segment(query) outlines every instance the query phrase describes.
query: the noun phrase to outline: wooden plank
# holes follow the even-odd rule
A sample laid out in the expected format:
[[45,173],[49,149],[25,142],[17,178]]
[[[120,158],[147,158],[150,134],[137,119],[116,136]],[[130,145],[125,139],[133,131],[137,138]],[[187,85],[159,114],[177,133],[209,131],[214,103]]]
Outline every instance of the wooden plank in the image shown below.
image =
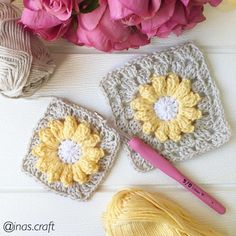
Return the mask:
[[[69,235],[70,236],[89,236],[93,235],[100,236],[104,236],[105,234],[102,227],[101,215],[105,210],[108,203],[115,192],[120,189],[115,188],[110,191],[106,192],[97,193],[91,201],[85,202],[79,202],[64,198],[52,193],[0,193],[0,207],[1,211],[0,224],[0,234],[5,235],[2,228],[3,222],[10,221],[15,222],[18,224],[24,224],[28,223],[35,224],[45,224],[51,221],[55,222],[55,231],[50,233],[50,235],[61,236]],[[221,216],[214,212],[203,204],[189,193],[185,191],[172,189],[167,189],[161,191],[152,187],[152,191],[160,192],[162,196],[166,196],[179,204],[197,219],[201,223],[215,228],[222,232],[225,235],[234,236],[236,232],[235,224],[236,212],[236,207],[235,203],[236,199],[235,191],[235,187],[231,189],[225,188],[219,191],[213,189],[209,192],[214,195],[228,207],[226,215]],[[35,235],[44,236],[48,233],[43,232],[30,233],[23,232],[28,235]],[[11,235],[23,235],[22,232],[16,232]]]

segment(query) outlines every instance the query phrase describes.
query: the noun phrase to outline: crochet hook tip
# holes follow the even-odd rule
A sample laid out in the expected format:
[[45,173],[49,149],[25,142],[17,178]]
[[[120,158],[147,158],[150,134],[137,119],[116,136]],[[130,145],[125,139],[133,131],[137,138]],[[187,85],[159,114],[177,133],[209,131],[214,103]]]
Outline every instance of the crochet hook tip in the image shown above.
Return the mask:
[[155,167],[159,169],[170,177],[172,178],[181,184],[184,188],[192,193],[197,197],[203,202],[214,210],[218,213],[222,215],[226,212],[226,210],[224,206],[219,202],[202,189],[196,184],[191,180],[184,175],[166,159],[165,158],[165,157],[161,155],[154,149],[149,145],[143,142],[140,138],[136,137],[133,137],[128,143],[131,149],[138,153],[147,161]]

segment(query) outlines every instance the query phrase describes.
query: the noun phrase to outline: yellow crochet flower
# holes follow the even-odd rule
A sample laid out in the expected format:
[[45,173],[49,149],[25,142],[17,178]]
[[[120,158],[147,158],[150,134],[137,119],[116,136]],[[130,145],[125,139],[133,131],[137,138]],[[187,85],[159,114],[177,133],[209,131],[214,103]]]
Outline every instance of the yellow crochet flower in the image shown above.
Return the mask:
[[155,136],[160,142],[164,142],[168,139],[175,141],[179,141],[181,138],[181,134],[186,133],[190,133],[194,131],[193,122],[197,119],[201,118],[202,114],[200,110],[195,107],[201,99],[198,93],[191,92],[191,82],[187,79],[180,79],[178,75],[172,73],[165,76],[152,75],[150,84],[145,84],[140,86],[138,95],[131,101],[131,106],[135,113],[134,116],[135,119],[142,122],[143,132],[146,134],[155,134]]
[[101,139],[99,134],[91,130],[89,123],[85,122],[78,123],[74,116],[68,116],[63,120],[53,120],[49,123],[49,127],[40,130],[39,135],[40,143],[32,149],[33,155],[39,158],[36,164],[36,168],[42,172],[47,174],[47,178],[50,183],[58,181],[62,182],[64,186],[69,186],[76,182],[82,184],[88,182],[91,175],[99,171],[99,160],[105,155],[103,149],[98,144],[100,143]]

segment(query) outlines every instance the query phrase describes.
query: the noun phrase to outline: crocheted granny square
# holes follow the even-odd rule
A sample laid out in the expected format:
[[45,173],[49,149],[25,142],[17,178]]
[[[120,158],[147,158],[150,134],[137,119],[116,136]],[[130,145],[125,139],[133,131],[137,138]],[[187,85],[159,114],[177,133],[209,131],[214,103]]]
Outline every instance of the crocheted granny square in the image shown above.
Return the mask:
[[[219,92],[214,82],[211,77],[203,56],[199,49],[191,43],[186,44],[172,48],[136,59],[127,64],[122,68],[115,70],[107,75],[101,82],[101,86],[107,96],[110,105],[118,128],[130,136],[137,136],[156,149],[171,161],[178,161],[191,158],[220,146],[230,139],[230,129],[225,119],[221,101],[220,103]],[[140,171],[150,171],[153,167],[148,163],[138,154],[130,150],[126,143],[126,148],[136,169]]]
[[55,191],[61,195],[68,196],[74,199],[87,200],[96,189],[112,166],[114,160],[120,143],[119,136],[114,129],[110,128],[102,117],[95,112],[91,112],[80,106],[58,99],[53,99],[42,119],[39,121],[31,139],[27,154],[23,162],[23,170],[36,178],[50,189]]

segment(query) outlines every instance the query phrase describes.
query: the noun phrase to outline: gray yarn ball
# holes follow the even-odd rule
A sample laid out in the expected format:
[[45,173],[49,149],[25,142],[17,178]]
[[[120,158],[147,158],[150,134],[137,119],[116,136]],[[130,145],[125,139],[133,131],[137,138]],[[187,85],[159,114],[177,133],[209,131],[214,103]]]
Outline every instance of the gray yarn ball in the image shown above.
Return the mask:
[[40,40],[34,35],[24,29],[23,26],[18,24],[20,14],[20,10],[16,7],[8,3],[0,2],[0,93],[8,97],[14,97],[12,98],[31,96],[42,84],[48,80],[50,75],[54,72],[55,64],[46,48]]

